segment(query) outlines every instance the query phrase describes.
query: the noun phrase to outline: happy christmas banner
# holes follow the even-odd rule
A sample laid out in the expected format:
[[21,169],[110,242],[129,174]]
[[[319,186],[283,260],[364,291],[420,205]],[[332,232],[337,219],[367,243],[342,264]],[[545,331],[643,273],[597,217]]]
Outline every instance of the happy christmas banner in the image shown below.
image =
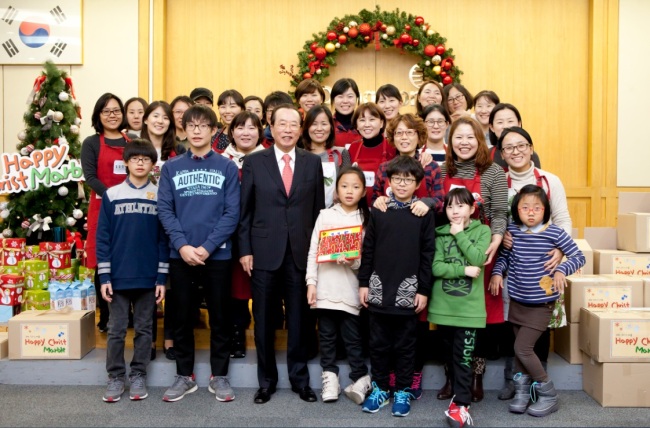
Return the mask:
[[55,186],[72,181],[84,181],[83,172],[80,162],[76,159],[70,159],[68,155],[69,145],[64,145],[48,147],[42,150],[34,150],[27,157],[17,153],[3,153],[0,158],[3,174],[0,183],[0,193],[16,193],[38,189],[42,184],[45,188]]
[[0,64],[37,64],[50,60],[57,64],[82,64],[82,33],[81,0],[24,0],[16,1],[0,0],[0,59]]

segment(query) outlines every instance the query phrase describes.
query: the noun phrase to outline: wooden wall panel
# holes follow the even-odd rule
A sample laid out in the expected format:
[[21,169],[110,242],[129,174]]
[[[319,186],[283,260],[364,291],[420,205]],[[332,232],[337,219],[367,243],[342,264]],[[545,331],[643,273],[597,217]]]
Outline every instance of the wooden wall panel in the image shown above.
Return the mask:
[[[560,176],[565,184],[575,227],[610,225],[615,221],[617,189],[615,182],[615,131],[616,111],[607,106],[594,112],[593,102],[612,103],[616,92],[615,82],[616,68],[612,69],[611,56],[616,54],[618,0],[519,0],[453,1],[386,0],[380,3],[383,10],[401,10],[425,17],[435,30],[447,38],[447,46],[453,47],[458,66],[465,72],[461,81],[473,94],[485,88],[496,91],[503,101],[515,104],[522,113],[524,126],[531,134],[544,168]],[[279,74],[280,63],[289,66],[297,62],[296,54],[313,32],[324,31],[333,18],[375,7],[375,0],[350,0],[344,4],[328,2],[303,2],[295,0],[220,2],[206,0],[166,1],[164,41],[164,85],[155,85],[154,98],[170,99],[179,94],[187,94],[195,86],[208,86],[216,95],[225,89],[236,88],[245,95],[255,94],[263,97],[272,90],[290,90],[289,77]],[[338,64],[324,84],[331,86],[336,79],[344,76],[355,78],[362,91],[373,91],[381,84],[390,82],[410,91],[406,72],[415,61],[393,49],[379,51],[353,49],[338,57]],[[595,126],[596,120],[604,123],[602,127]]]

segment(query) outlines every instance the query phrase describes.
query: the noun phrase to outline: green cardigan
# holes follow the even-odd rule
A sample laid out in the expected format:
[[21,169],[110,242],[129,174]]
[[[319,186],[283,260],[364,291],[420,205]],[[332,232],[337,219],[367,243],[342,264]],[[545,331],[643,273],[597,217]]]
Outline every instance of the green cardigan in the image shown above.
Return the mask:
[[436,249],[432,269],[435,280],[428,309],[428,320],[432,323],[449,326],[477,328],[483,328],[486,324],[486,316],[484,282],[484,271],[475,279],[465,276],[464,270],[466,266],[478,266],[482,268],[487,258],[485,254],[491,240],[491,233],[490,228],[476,220],[471,220],[467,228],[455,235],[450,235],[450,224],[436,228]]

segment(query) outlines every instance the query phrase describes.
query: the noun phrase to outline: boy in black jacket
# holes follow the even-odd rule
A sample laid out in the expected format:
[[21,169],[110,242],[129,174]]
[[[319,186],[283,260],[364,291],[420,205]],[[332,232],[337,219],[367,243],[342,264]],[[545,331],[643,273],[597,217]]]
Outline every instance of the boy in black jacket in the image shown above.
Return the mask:
[[424,169],[413,157],[399,156],[390,162],[387,169],[392,195],[384,213],[374,208],[371,213],[364,240],[361,264],[358,275],[360,302],[369,309],[371,371],[373,382],[373,391],[363,404],[363,412],[374,413],[389,402],[389,362],[395,360],[396,388],[392,410],[393,416],[407,416],[410,410],[411,386],[415,362],[417,314],[426,309],[433,282],[432,263],[435,247],[434,214],[430,211],[422,217],[411,214],[410,206],[418,199],[413,196],[424,176]]

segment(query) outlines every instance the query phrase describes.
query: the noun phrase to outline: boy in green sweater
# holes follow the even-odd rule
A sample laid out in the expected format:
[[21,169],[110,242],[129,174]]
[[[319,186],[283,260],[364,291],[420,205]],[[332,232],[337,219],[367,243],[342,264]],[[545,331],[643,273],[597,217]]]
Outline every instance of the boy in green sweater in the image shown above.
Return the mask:
[[455,395],[445,413],[451,427],[459,428],[473,423],[468,411],[471,400],[470,386],[472,378],[472,360],[477,328],[484,328],[486,324],[486,315],[482,267],[487,258],[485,253],[490,243],[491,237],[490,227],[470,218],[475,212],[475,200],[470,191],[465,188],[453,188],[446,196],[444,205],[450,224],[436,228],[436,247],[432,269],[435,280],[430,301],[428,320],[437,325],[448,351],[447,364]]

